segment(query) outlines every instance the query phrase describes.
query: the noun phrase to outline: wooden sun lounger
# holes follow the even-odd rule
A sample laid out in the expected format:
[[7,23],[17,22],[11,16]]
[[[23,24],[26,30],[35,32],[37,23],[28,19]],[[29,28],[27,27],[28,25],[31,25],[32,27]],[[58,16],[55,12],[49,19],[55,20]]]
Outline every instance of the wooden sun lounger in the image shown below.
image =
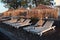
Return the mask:
[[25,19],[21,18],[18,22],[20,23],[24,22]]
[[6,21],[2,22],[8,24],[17,22],[17,19],[13,19],[11,20]]
[[39,35],[41,35],[45,32],[51,29],[53,29],[53,27],[51,27],[53,23],[54,22],[46,22],[46,24],[42,27],[36,27],[31,30],[30,28],[30,31],[34,32]]
[[[40,19],[36,24],[32,26],[25,27],[22,29],[29,31],[30,28],[38,27],[38,26],[40,22]],[[46,21],[43,21],[42,24],[43,26],[43,23]]]
[[[30,32],[40,35],[40,36],[45,32],[51,29],[53,29],[54,31],[55,26],[52,27],[52,26],[54,22],[55,21],[47,21],[43,27],[30,27],[27,31]],[[26,30],[26,28],[24,29]]]
[[5,16],[7,17],[0,17],[0,20],[3,21],[1,22],[6,21],[10,19],[10,17]]
[[8,24],[10,25],[18,23],[23,23],[25,19],[20,19],[18,22],[16,19],[16,22],[10,23]]
[[16,23],[23,23],[25,19],[20,19],[20,20],[12,23],[8,23],[9,25],[13,25],[11,24],[16,25]]
[[28,22],[32,21],[30,19],[26,19],[24,22],[20,23],[19,22],[11,24],[10,25],[14,26],[16,28],[22,27],[23,26],[30,25],[32,24]]
[[[9,24],[9,25],[13,23],[16,23],[17,21],[17,19],[12,19],[10,20],[2,22],[8,24]],[[19,22],[22,22],[26,19],[20,19]]]

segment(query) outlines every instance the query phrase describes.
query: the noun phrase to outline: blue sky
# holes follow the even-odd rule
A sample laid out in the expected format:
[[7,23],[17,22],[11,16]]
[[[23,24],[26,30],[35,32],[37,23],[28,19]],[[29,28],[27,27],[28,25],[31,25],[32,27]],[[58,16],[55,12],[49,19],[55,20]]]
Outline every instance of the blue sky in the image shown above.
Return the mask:
[[[8,8],[5,8],[3,3],[0,2],[0,13],[2,13],[8,10]],[[55,3],[56,1],[56,5],[60,5],[60,0],[54,0]],[[0,0],[0,1],[1,1],[2,0]]]
[[0,2],[0,13],[2,13],[8,10],[8,8],[5,8],[3,3]]

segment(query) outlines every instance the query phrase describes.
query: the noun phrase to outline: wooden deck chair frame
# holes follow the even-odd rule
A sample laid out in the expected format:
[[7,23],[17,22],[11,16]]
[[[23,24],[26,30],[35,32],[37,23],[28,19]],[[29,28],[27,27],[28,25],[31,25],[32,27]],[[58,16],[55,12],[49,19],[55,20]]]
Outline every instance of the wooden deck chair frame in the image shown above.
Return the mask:
[[[41,30],[42,28],[42,31],[38,33],[35,34],[37,34],[41,36],[42,36],[43,33],[51,29],[55,30],[55,26],[51,27],[53,23],[52,21],[52,23],[49,27],[49,28],[44,30],[45,27],[40,27]],[[45,26],[47,24],[43,25]],[[30,32],[30,30],[27,31]]]
[[16,26],[14,27],[18,28],[22,26],[30,25],[32,24],[28,22],[32,21],[30,19],[26,19],[23,23],[19,24],[21,23],[12,24],[12,26]]
[[10,20],[2,22],[8,24],[9,24],[17,22],[17,19],[12,19]]
[[[34,27],[38,27],[38,24],[39,24],[40,20],[35,25],[26,27],[25,28],[28,28],[28,29],[33,27],[34,28]],[[42,24],[45,22],[44,20]],[[23,28],[24,29],[24,28]]]

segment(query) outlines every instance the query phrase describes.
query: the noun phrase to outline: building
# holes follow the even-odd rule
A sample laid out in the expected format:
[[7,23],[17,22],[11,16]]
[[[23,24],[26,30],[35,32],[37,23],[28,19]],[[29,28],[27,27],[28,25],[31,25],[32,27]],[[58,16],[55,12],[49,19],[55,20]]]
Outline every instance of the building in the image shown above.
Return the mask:
[[54,0],[55,4],[55,7],[58,8],[58,16],[60,16],[60,0],[56,1],[58,0]]

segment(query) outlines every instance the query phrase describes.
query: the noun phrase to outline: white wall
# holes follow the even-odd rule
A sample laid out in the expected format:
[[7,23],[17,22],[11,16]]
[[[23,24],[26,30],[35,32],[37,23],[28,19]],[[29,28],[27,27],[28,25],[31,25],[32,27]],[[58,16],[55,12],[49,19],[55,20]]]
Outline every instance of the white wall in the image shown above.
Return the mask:
[[56,1],[56,5],[60,5],[60,0],[54,0],[55,3]]

